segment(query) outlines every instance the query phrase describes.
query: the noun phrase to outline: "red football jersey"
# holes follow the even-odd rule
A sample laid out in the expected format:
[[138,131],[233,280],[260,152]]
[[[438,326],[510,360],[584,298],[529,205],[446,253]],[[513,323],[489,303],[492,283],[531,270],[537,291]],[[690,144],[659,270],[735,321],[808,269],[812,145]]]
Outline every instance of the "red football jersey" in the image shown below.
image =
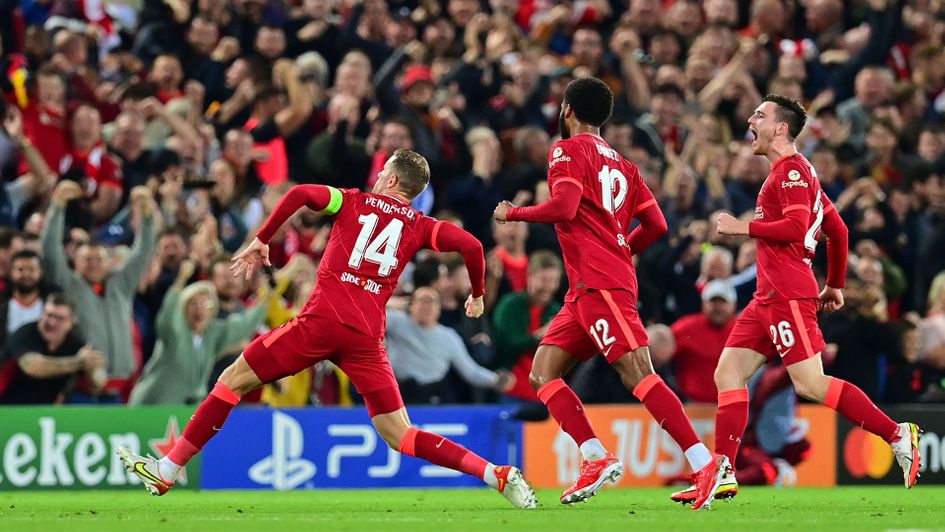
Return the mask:
[[753,225],[773,223],[785,218],[785,214],[794,210],[805,210],[808,214],[806,228],[803,241],[785,242],[758,237],[757,242],[757,290],[754,297],[762,303],[794,299],[817,298],[819,294],[818,285],[811,266],[823,222],[825,209],[831,204],[822,191],[813,166],[803,155],[793,154],[782,158],[775,162],[760,191],[756,206]]
[[420,248],[436,249],[432,244],[438,221],[423,214],[396,197],[363,192],[355,189],[342,189],[343,203],[335,216],[331,235],[318,269],[316,286],[302,313],[320,315],[335,319],[369,335],[382,337],[386,326],[386,305],[396,287],[401,273]]
[[581,187],[582,192],[577,214],[572,220],[555,223],[555,228],[561,247],[569,284],[566,301],[572,301],[588,289],[621,289],[630,291],[635,297],[637,293],[637,281],[627,240],[631,222],[637,212],[657,202],[645,184],[636,165],[622,157],[601,138],[592,134],[580,134],[554,143],[549,158],[548,184],[552,190],[564,182],[569,181]]

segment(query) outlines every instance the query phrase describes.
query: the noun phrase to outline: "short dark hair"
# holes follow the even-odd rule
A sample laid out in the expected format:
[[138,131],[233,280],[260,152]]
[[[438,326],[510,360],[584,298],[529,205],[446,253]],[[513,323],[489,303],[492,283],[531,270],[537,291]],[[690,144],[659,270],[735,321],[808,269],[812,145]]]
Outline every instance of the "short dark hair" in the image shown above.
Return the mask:
[[652,96],[661,95],[672,95],[677,97],[681,101],[685,102],[685,94],[682,88],[674,83],[664,83],[657,85],[653,91]]
[[53,292],[47,296],[45,303],[48,304],[58,306],[67,306],[74,314],[76,310],[75,304],[73,302],[65,293],[61,292]]
[[168,226],[161,231],[158,236],[158,240],[159,240],[167,236],[178,236],[183,239],[186,243],[189,237],[187,233],[182,229],[177,226]]
[[868,131],[875,127],[880,127],[887,130],[889,132],[894,136],[898,137],[899,133],[898,129],[892,121],[886,118],[882,117],[871,117],[867,130]]
[[10,265],[19,260],[32,260],[34,259],[41,262],[41,258],[39,254],[34,251],[30,249],[23,249],[13,254],[10,259]]
[[564,100],[566,104],[570,105],[577,119],[581,122],[597,127],[602,126],[611,116],[614,104],[614,95],[610,88],[600,79],[591,77],[577,78],[570,82],[565,91]]
[[411,200],[421,193],[430,181],[430,168],[428,163],[424,157],[415,151],[405,149],[394,150],[392,164],[393,170],[399,178],[399,187]]
[[798,100],[785,96],[777,94],[768,94],[763,98],[762,102],[771,102],[776,104],[775,117],[777,121],[787,123],[789,136],[793,141],[801,132],[806,122],[807,114],[803,106]]
[[529,255],[528,260],[528,274],[534,274],[543,270],[553,268],[559,270],[563,269],[561,260],[552,251],[546,250],[537,250]]
[[282,95],[284,93],[280,89],[273,85],[265,83],[261,83],[256,86],[256,93],[253,100],[253,106],[257,105],[269,99]]
[[9,227],[4,226],[0,226],[0,249],[9,249],[13,243],[13,239],[19,234],[15,230]]

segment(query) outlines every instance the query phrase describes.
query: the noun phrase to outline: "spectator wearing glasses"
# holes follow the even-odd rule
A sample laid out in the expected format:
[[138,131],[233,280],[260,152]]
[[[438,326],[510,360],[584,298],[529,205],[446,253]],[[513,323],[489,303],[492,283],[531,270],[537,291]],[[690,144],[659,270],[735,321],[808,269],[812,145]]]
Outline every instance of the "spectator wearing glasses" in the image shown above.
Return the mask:
[[207,394],[208,380],[218,358],[225,349],[247,338],[262,324],[272,292],[254,306],[228,315],[225,319],[218,318],[219,304],[213,282],[200,281],[184,287],[195,271],[195,264],[188,259],[182,263],[177,278],[167,294],[156,320],[157,340],[153,354],[131,394],[128,404],[190,404]]
[[84,375],[92,390],[100,389],[105,383],[105,356],[85,343],[76,329],[75,307],[61,292],[49,295],[39,320],[23,325],[9,338],[5,347],[0,353],[0,404],[50,404],[62,402],[64,395],[74,378]]

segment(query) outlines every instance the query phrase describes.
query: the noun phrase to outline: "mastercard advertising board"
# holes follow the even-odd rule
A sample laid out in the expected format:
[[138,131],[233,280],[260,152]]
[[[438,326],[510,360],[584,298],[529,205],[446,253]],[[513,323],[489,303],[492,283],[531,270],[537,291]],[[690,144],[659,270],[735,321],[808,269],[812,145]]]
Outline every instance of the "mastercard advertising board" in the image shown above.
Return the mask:
[[[838,416],[837,477],[838,484],[902,484],[903,480],[902,471],[896,462],[887,443],[880,438],[852,424]],[[920,442],[920,450],[922,457],[920,484],[945,484],[945,405],[902,405],[883,408],[893,420],[915,422],[925,431]]]
[[[586,407],[590,421],[602,443],[624,463],[626,473],[617,484],[624,487],[641,486],[661,486],[689,471],[683,452],[641,405],[603,405]],[[571,438],[560,430],[553,419],[538,423],[526,423],[524,431],[524,460],[525,472],[530,482],[538,488],[567,487],[577,479],[581,462],[579,450]],[[803,486],[831,486],[836,484],[837,428],[835,412],[822,406],[799,406],[793,429],[812,443],[810,454],[797,468],[797,484]],[[716,409],[714,405],[688,405],[686,410],[698,435],[711,448],[714,444],[714,426]]]

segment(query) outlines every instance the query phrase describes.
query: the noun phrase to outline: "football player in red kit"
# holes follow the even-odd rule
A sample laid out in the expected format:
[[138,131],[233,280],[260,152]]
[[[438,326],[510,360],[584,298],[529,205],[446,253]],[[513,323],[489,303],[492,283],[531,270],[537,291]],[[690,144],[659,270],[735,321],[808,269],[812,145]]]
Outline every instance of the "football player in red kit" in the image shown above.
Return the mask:
[[139,477],[152,494],[161,495],[170,489],[179,471],[223,425],[229,413],[244,394],[264,384],[294,374],[323,360],[331,360],[344,371],[364,399],[369,414],[378,432],[393,449],[480,478],[519,508],[535,508],[535,495],[516,467],[495,465],[446,438],[411,426],[383,344],[387,303],[404,268],[418,250],[455,251],[463,256],[471,278],[472,292],[465,305],[467,316],[478,317],[482,314],[485,264],[481,244],[470,234],[452,224],[430,218],[410,207],[410,201],[422,192],[431,179],[428,162],[411,150],[397,150],[386,162],[372,193],[314,185],[295,186],[281,201],[246,249],[234,257],[233,273],[250,278],[258,265],[270,266],[267,243],[280,226],[302,206],[335,218],[327,248],[318,269],[316,286],[304,309],[290,322],[257,338],[221,376],[212,392],[198,408],[174,447],[162,460],[139,456],[123,448],[118,452],[129,469]]
[[[755,155],[763,155],[771,162],[771,170],[759,193],[753,222],[742,221],[723,213],[718,220],[718,233],[730,235],[744,235],[757,239],[757,288],[753,300],[739,317],[722,353],[715,374],[719,394],[716,424],[716,451],[725,454],[733,463],[749,415],[747,381],[769,357],[780,356],[799,395],[834,409],[852,422],[888,441],[904,474],[904,484],[909,489],[915,484],[920,464],[918,441],[920,429],[913,423],[896,423],[884,413],[854,384],[824,375],[821,354],[825,344],[817,319],[817,311],[833,312],[842,307],[848,248],[848,230],[834,207],[823,192],[811,163],[796,150],[795,140],[806,122],[806,112],[798,101],[779,95],[767,95],[748,120],[749,129],[754,137],[752,147]],[[825,288],[820,292],[811,265],[821,231],[827,235],[828,274]],[[734,471],[720,486],[719,496],[732,497],[738,492]],[[673,500],[680,500],[690,489],[673,495]]]
[[[600,128],[611,116],[614,96],[605,83],[595,78],[579,78],[568,85],[560,113],[562,139],[553,145],[547,166],[551,199],[537,206],[517,207],[506,201],[498,205],[493,216],[499,222],[522,221],[554,224],[563,254],[569,286],[564,306],[552,321],[536,353],[529,381],[560,426],[579,446],[584,460],[578,480],[560,498],[565,505],[592,497],[604,482],[614,482],[623,474],[623,465],[615,456],[605,450],[592,429],[581,402],[561,378],[579,362],[602,352],[625,384],[684,451],[692,469],[697,493],[692,508],[707,507],[729,465],[727,457],[712,454],[698,438],[678,398],[652,369],[646,332],[636,309],[637,282],[631,256],[658,240],[667,230],[666,220],[635,165],[623,158],[600,137]],[[641,223],[630,231],[634,217]]]

